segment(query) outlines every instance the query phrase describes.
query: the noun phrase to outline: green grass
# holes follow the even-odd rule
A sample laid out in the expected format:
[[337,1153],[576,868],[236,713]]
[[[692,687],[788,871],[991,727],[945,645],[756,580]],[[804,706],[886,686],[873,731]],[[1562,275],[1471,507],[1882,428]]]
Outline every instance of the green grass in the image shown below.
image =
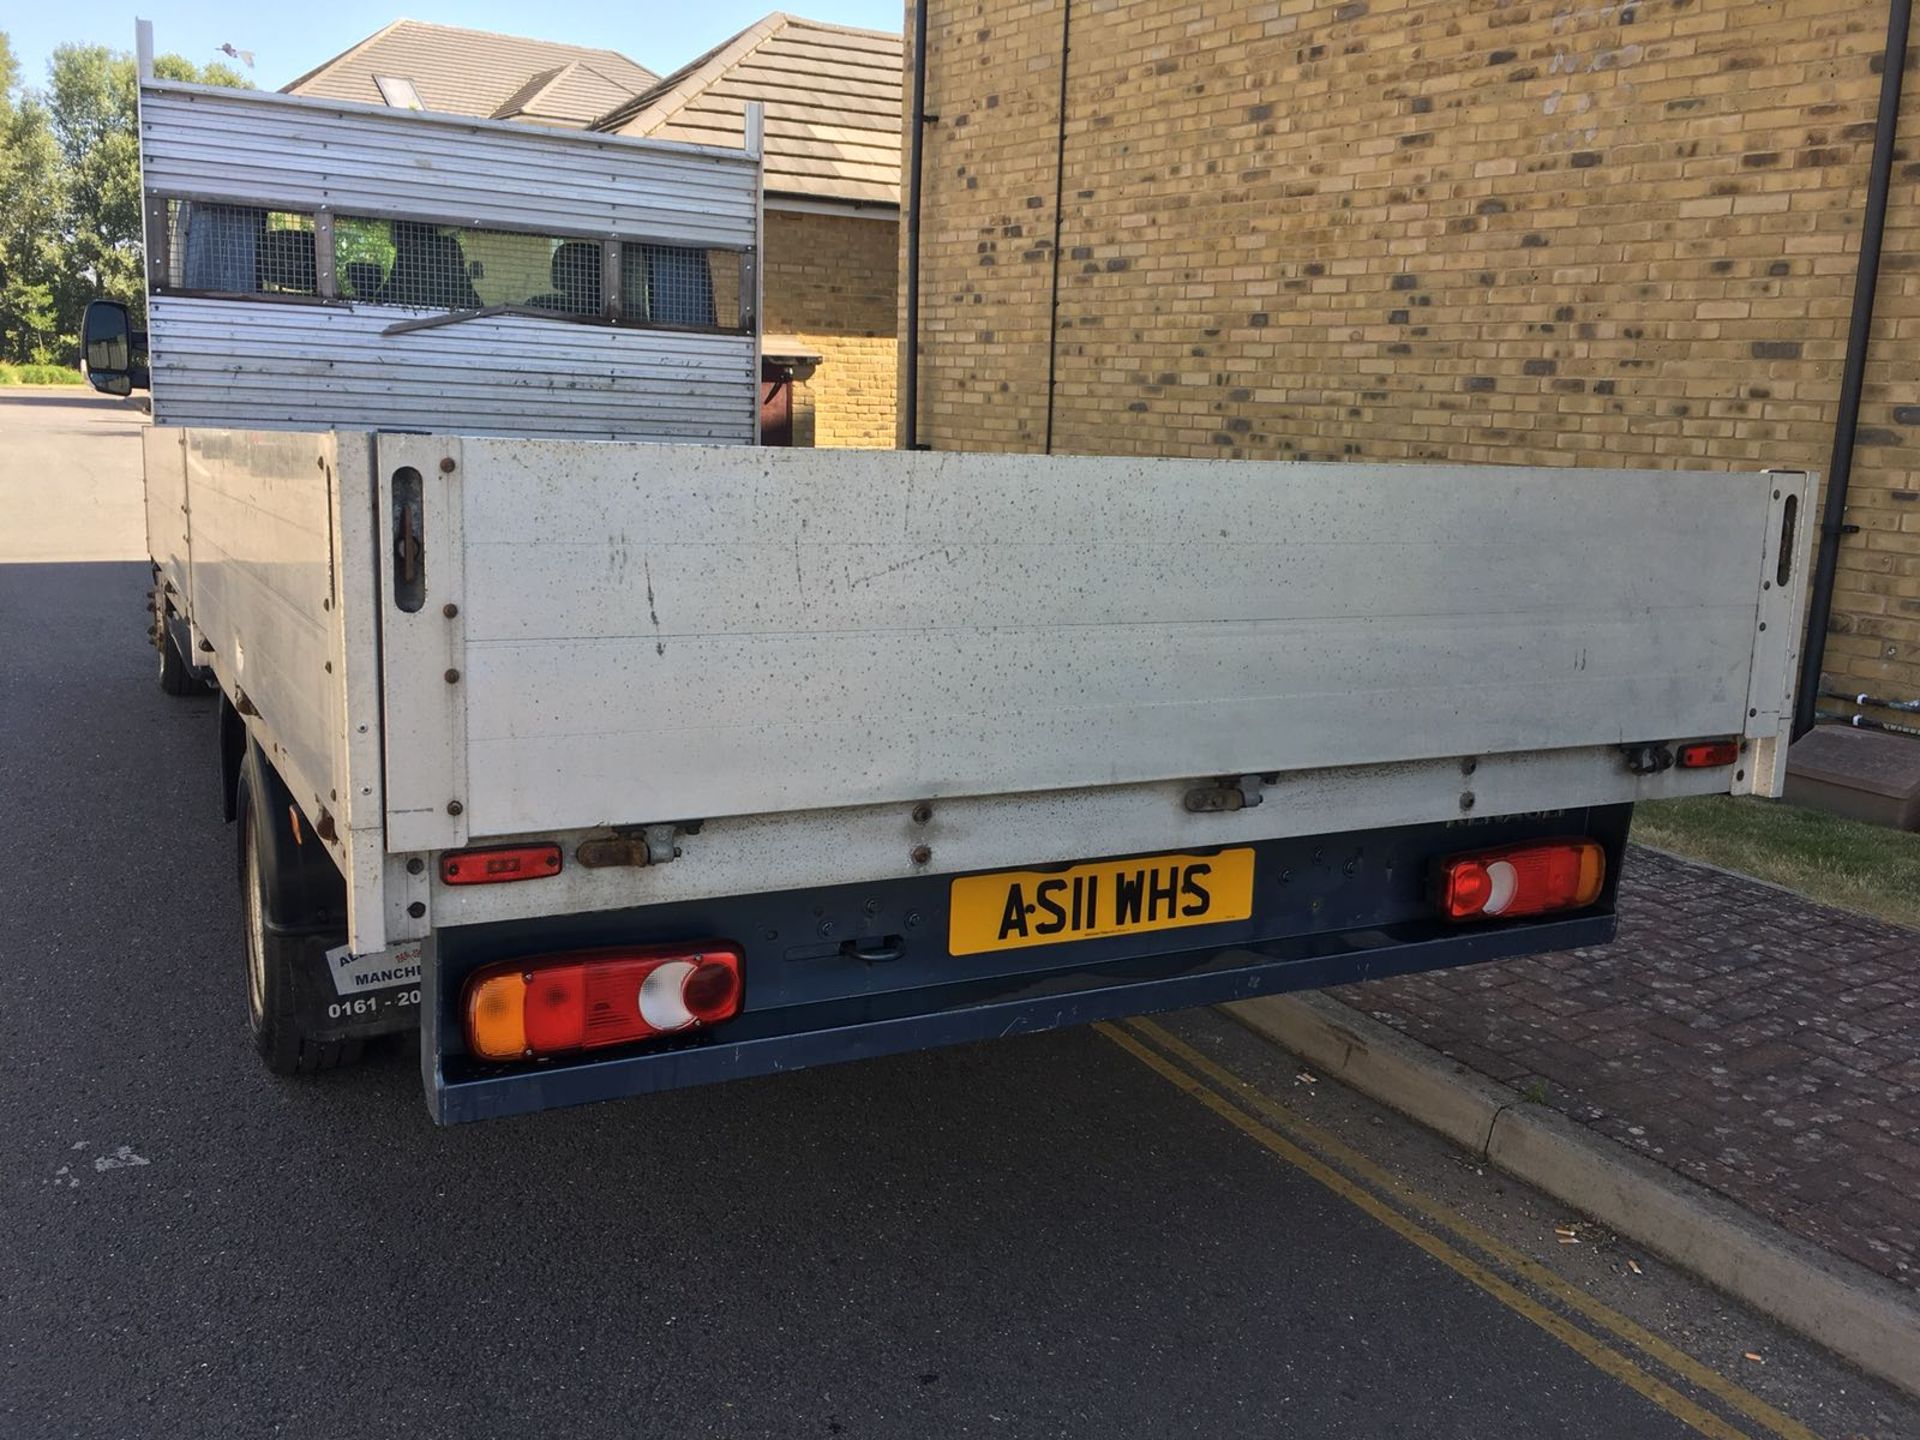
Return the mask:
[[55,365],[0,362],[0,385],[79,385],[85,382],[77,369]]
[[1862,912],[1902,925],[1920,928],[1920,834],[1895,831],[1765,799],[1712,796],[1645,803],[1636,808],[1631,837],[1636,841],[1778,884],[1817,901]]

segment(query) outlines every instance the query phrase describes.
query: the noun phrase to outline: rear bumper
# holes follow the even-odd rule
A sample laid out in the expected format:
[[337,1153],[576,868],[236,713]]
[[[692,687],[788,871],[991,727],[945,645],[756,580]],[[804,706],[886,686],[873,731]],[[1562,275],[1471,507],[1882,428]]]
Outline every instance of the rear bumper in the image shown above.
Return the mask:
[[737,1041],[721,1040],[681,1049],[449,1081],[433,1035],[421,1045],[430,1110],[438,1123],[449,1124],[503,1117],[721,1081],[1090,1023],[1095,1021],[1245,999],[1605,942],[1615,935],[1615,917],[1610,913],[1482,931],[1376,944],[1358,950],[1342,944],[1326,953],[1290,954],[1286,943],[1170,955],[1164,960],[1189,967],[1188,973],[1094,985],[918,1014]]
[[[422,1054],[428,1104],[436,1122],[451,1124],[1122,1017],[1602,943],[1614,934],[1613,900],[1631,807],[1608,807],[1455,826],[1433,825],[1263,843],[1256,848],[1254,915],[1245,921],[958,958],[947,955],[949,876],[650,907],[618,913],[443,929],[422,948]],[[563,949],[693,938],[729,939],[743,950],[746,1009],[713,1030],[634,1050],[509,1065],[488,1064],[465,1054],[458,1005],[465,978],[481,965]],[[1611,870],[1599,902],[1577,915],[1461,929],[1435,920],[1424,886],[1429,863],[1437,856],[1551,834],[1586,834],[1605,843]],[[864,937],[884,937],[885,959],[863,959]]]

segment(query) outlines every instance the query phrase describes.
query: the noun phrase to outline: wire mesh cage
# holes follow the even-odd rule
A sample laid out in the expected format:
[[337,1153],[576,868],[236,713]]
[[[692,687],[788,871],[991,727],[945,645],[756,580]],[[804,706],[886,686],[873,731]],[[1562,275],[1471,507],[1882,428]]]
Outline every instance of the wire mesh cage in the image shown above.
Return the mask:
[[318,282],[315,223],[312,214],[173,199],[167,203],[168,282],[178,288],[216,293],[317,296]]
[[[746,267],[741,252],[630,241],[605,241],[441,224],[423,220],[336,216],[320,226],[310,213],[172,199],[168,201],[164,284],[176,289],[231,296],[309,297],[430,311],[460,312],[496,308],[544,311],[560,316],[689,329],[738,331],[743,324]],[[617,266],[618,288],[612,296],[606,290],[609,263]],[[331,257],[317,253],[330,236]]]
[[411,308],[457,311],[494,307],[534,308],[572,316],[602,317],[604,310],[602,243],[594,241],[412,221],[338,217],[334,223],[336,283],[340,298]]
[[637,242],[622,242],[620,249],[621,305],[623,317],[651,324],[734,330],[742,324],[742,257],[738,252],[663,246]]
[[340,217],[333,222],[336,284],[338,297],[419,309],[472,310],[489,303],[525,303],[508,299],[485,301],[475,284],[476,271],[484,273],[484,262],[469,259],[465,237],[475,232],[419,221]]

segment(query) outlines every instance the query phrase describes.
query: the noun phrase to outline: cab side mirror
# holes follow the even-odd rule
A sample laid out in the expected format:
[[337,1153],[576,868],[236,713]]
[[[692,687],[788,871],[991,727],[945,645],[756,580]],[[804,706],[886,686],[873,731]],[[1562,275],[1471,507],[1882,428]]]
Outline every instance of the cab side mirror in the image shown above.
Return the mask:
[[129,395],[137,382],[144,384],[146,380],[144,356],[137,353],[140,339],[132,332],[128,308],[121,301],[93,300],[87,306],[83,315],[82,336],[84,370],[91,385],[100,392],[117,396]]

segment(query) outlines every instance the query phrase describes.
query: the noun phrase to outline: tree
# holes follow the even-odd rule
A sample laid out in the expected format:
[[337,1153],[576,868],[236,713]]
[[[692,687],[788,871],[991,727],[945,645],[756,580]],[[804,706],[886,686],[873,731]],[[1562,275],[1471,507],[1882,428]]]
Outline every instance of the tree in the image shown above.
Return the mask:
[[[136,65],[131,56],[99,46],[67,45],[53,53],[45,96],[19,89],[17,63],[0,35],[0,79],[6,82],[6,100],[0,115],[0,293],[0,357],[39,360],[70,359],[76,352],[80,313],[87,300],[100,296],[122,299],[139,310],[143,301]],[[249,89],[249,81],[225,65],[197,66],[174,54],[158,58],[154,70],[161,78]]]
[[64,348],[56,292],[62,277],[62,258],[58,241],[62,220],[62,198],[59,176],[59,157],[46,108],[32,95],[19,92],[17,64],[4,35],[0,35],[0,198],[0,357],[43,363],[59,358]]

